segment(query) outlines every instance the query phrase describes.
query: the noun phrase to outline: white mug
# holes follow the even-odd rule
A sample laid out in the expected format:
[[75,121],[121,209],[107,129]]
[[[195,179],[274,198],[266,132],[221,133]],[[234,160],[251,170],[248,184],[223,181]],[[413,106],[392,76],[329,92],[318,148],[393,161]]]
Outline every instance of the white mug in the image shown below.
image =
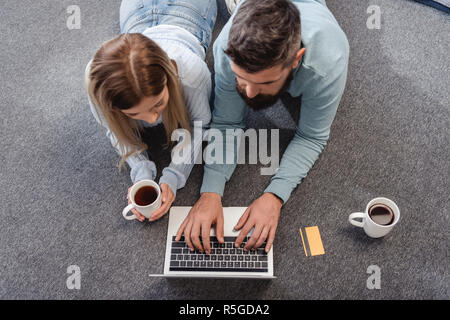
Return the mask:
[[[133,220],[137,218],[134,214],[130,215],[126,214],[133,208],[137,209],[137,211],[147,218],[150,218],[151,214],[157,210],[161,205],[161,192],[160,188],[158,184],[152,180],[140,180],[132,186],[129,195],[131,203],[126,207],[124,208],[122,213],[125,219],[129,220]],[[143,206],[136,204],[135,199],[135,195],[138,190],[145,186],[150,186],[154,187],[157,191],[157,197],[155,201],[149,205]]]
[[[398,207],[392,200],[381,197],[373,199],[368,203],[364,212],[359,212],[350,214],[348,219],[351,224],[363,228],[366,233],[369,237],[376,238],[382,237],[388,234],[399,220],[400,218],[400,211]],[[382,225],[378,224],[371,219],[369,215],[369,209],[376,204],[381,204],[387,206],[392,210],[394,217],[393,222],[388,225]],[[363,220],[361,221],[357,221],[358,218]]]

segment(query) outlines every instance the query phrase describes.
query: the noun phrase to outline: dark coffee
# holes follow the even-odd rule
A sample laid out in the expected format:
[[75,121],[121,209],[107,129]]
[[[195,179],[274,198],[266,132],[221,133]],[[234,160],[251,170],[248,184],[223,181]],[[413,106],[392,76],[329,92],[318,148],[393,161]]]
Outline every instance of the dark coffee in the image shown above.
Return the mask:
[[142,206],[146,206],[151,204],[156,200],[158,196],[158,192],[156,188],[152,186],[143,186],[135,193],[134,200],[137,205]]
[[394,214],[392,209],[386,205],[382,204],[373,204],[369,209],[368,214],[369,212],[369,217],[376,223],[380,225],[389,225],[393,223],[394,221]]

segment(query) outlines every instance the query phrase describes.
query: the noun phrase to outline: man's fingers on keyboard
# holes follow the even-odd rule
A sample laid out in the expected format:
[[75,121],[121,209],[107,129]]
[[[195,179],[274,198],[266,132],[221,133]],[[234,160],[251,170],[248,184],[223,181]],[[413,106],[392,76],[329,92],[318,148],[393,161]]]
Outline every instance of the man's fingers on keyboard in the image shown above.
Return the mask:
[[250,212],[249,208],[247,208],[243,214],[234,228],[236,231],[240,230],[242,227],[246,222]]
[[224,243],[224,222],[223,213],[221,213],[217,219],[216,226],[216,234],[217,238],[220,243]]
[[176,235],[176,239],[174,240],[178,241],[180,240],[182,235],[183,235],[184,227],[185,229],[184,223],[183,223],[178,230]]
[[255,228],[252,235],[244,248],[245,249],[247,250],[254,249],[254,247],[262,231],[262,227],[260,226],[255,226]]
[[251,225],[249,228],[248,224],[246,224],[241,231],[238,236],[236,240],[236,247],[239,247],[240,245],[243,241],[246,236],[247,236],[251,229]]
[[207,254],[211,253],[210,252],[210,230],[206,228],[202,228],[202,238],[203,246]]
[[176,241],[178,241],[182,238],[180,237],[182,236],[186,226],[189,220],[187,219],[185,219],[179,228],[176,236]]
[[187,244],[191,251],[194,251],[194,247],[191,240],[191,236],[192,222],[193,221],[189,220],[184,231],[185,239]]
[[276,228],[271,228],[270,232],[269,230],[269,235],[267,243],[265,249],[265,250],[267,254],[270,250],[272,246],[275,236],[275,234]]
[[193,225],[191,233],[191,237],[192,243],[193,243],[195,248],[202,252],[203,252],[203,248],[200,241],[200,222],[195,222]]
[[255,235],[255,232],[254,232],[244,247],[244,250],[248,250],[252,249],[254,244],[255,244],[257,239]]
[[261,246],[267,238],[268,236],[269,231],[269,227],[264,227],[264,228],[260,235],[258,240],[255,245],[255,248],[260,248]]

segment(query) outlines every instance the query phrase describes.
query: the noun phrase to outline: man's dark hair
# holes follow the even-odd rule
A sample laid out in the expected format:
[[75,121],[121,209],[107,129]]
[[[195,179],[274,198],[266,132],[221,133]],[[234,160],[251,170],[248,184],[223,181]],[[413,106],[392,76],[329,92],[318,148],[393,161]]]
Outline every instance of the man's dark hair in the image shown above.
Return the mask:
[[234,63],[248,72],[253,73],[267,69],[276,65],[283,64],[283,67],[287,67],[294,61],[296,53],[300,48],[301,31],[300,20],[300,13],[296,6],[289,0],[246,0],[239,8],[233,20],[229,34],[228,47],[224,52],[231,58]]

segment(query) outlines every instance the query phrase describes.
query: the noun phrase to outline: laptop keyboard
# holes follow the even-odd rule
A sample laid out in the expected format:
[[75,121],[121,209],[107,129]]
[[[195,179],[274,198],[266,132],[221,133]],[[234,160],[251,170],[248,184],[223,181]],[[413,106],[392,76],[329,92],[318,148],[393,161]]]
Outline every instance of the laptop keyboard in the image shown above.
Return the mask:
[[268,272],[268,256],[264,249],[266,242],[258,249],[245,252],[243,248],[250,237],[245,238],[239,248],[235,248],[234,244],[237,237],[224,237],[225,243],[219,243],[216,237],[210,237],[210,242],[211,250],[210,254],[202,253],[199,250],[191,251],[185,242],[183,236],[179,241],[175,241],[175,236],[172,237],[170,264],[169,271],[201,271],[224,272]]

